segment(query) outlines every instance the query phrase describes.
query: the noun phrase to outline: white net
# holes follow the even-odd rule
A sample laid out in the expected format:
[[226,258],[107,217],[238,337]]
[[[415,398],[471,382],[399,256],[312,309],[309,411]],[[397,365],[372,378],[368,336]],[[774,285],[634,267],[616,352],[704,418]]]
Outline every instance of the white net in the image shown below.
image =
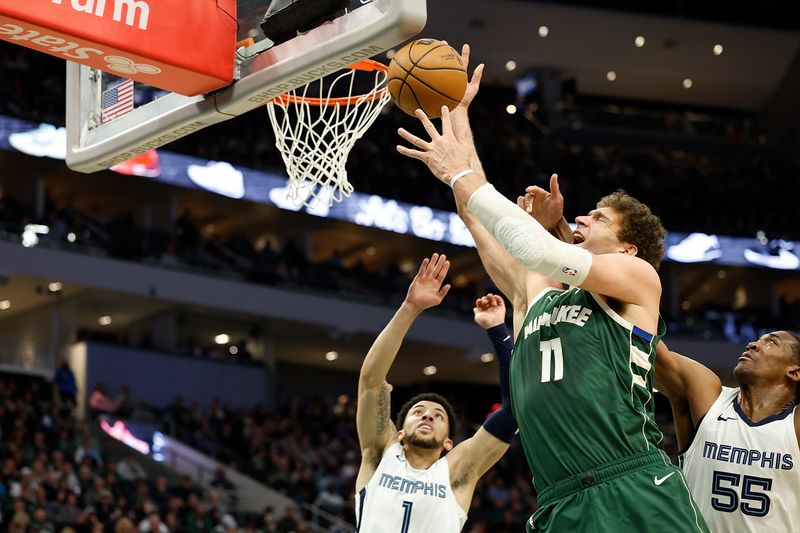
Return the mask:
[[[289,176],[288,198],[297,206],[313,207],[323,201],[330,206],[353,193],[353,186],[349,183],[345,166],[349,154],[355,143],[373,123],[390,98],[386,89],[386,72],[382,69],[369,72],[359,68],[348,68],[331,79],[321,79],[291,92],[268,103],[267,109],[276,137],[276,145],[280,151]],[[352,96],[357,80],[363,83],[370,74],[374,76],[371,90],[360,96]],[[347,94],[342,97],[336,94]]]

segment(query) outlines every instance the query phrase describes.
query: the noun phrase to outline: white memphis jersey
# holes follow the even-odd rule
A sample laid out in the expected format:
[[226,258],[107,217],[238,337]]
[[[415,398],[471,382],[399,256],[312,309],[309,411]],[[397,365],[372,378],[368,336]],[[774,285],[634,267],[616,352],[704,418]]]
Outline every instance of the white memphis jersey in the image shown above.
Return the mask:
[[373,476],[367,484],[356,496],[356,520],[358,533],[455,533],[460,532],[467,518],[466,512],[459,506],[451,489],[448,463],[446,457],[441,458],[426,470],[416,470],[407,463],[401,443],[394,443],[385,452]]
[[778,414],[754,424],[745,414],[739,404],[739,388],[723,387],[720,395],[702,420],[691,446],[681,457],[681,462],[689,488],[712,533],[767,532],[800,532],[800,453],[794,424],[795,405]]

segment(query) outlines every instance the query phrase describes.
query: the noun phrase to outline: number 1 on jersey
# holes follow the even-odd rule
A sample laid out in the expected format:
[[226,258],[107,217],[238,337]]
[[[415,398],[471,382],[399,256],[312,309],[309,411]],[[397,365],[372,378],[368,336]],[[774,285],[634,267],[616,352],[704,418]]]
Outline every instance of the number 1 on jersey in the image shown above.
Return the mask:
[[[552,373],[552,381],[557,381],[563,379],[563,355],[561,341],[560,337],[545,341],[540,341],[540,347],[542,354],[541,377],[541,383],[551,382],[551,375]],[[551,366],[553,371],[551,372]]]
[[410,524],[410,519],[413,503],[414,502],[408,501],[403,501],[402,505],[404,509],[403,520],[401,528],[401,533],[408,533],[409,528]]

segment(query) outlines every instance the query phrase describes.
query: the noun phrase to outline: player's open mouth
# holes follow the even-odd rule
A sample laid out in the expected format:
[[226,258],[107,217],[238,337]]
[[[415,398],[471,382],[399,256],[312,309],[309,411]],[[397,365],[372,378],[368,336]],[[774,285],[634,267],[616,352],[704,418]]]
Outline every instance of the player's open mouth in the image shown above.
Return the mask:
[[418,430],[422,430],[433,431],[433,427],[427,424],[420,424],[422,425],[418,426]]
[[740,356],[738,360],[741,361],[745,360],[752,361],[752,359],[748,354],[747,352],[743,352],[741,356]]
[[573,244],[578,244],[583,243],[585,239],[582,234],[578,233],[580,232],[575,231],[573,234]]

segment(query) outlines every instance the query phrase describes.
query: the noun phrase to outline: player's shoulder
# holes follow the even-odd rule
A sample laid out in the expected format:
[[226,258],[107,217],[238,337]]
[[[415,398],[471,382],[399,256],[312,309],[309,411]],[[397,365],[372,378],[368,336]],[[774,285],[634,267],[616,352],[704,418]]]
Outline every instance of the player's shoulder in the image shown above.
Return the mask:
[[730,387],[723,385],[721,387],[721,391],[719,395],[718,399],[722,401],[732,401],[739,396],[740,392],[740,387]]

